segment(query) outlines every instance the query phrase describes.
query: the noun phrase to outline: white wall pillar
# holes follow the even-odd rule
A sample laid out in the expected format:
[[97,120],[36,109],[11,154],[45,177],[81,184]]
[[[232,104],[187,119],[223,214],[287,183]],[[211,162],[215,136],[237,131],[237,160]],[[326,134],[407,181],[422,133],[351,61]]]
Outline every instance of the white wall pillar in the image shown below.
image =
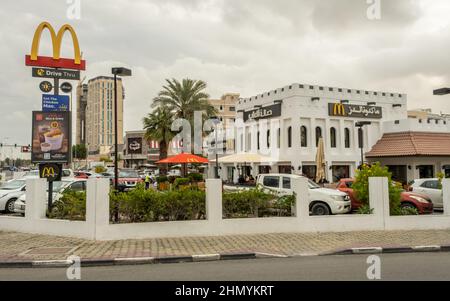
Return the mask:
[[220,221],[222,218],[222,181],[219,179],[206,179],[206,213],[208,221]]
[[374,210],[374,214],[381,217],[385,217],[385,218],[390,216],[389,200],[388,179],[384,177],[370,177],[369,180],[369,199],[370,207]]
[[310,200],[309,196],[308,181],[304,176],[300,178],[292,178],[291,183],[292,189],[295,193],[296,197],[295,212],[295,216],[300,219],[303,219],[309,217],[309,208]]
[[446,215],[450,216],[450,179],[446,178],[445,180],[444,178],[442,182],[443,186],[443,203],[444,215]]
[[101,230],[101,227],[108,226],[109,224],[110,212],[110,202],[109,198],[110,186],[109,180],[101,178],[100,179],[94,178],[96,179],[88,179],[87,184],[86,207],[86,222],[91,225],[94,230],[94,239],[99,236],[101,236],[96,233]]
[[26,200],[25,215],[27,219],[41,219],[46,218],[47,203],[48,195],[47,190],[48,186],[47,179],[26,179]]

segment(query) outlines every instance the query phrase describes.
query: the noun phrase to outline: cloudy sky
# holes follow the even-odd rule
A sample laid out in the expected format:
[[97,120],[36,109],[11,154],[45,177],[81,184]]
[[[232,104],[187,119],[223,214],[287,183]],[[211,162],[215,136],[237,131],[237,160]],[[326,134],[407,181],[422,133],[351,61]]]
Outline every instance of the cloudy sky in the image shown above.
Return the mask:
[[[10,136],[9,143],[29,144],[31,128],[31,111],[41,109],[41,98],[38,86],[40,80],[31,78],[31,68],[24,66],[24,55],[29,54],[34,30],[41,21],[50,21],[56,29],[65,23],[72,24],[77,31],[84,57],[87,62],[86,78],[109,74],[112,66],[127,66],[133,70],[133,77],[126,79],[125,130],[142,129],[141,119],[150,109],[151,102],[166,78],[180,78],[188,77],[207,81],[209,95],[219,97],[226,92],[237,92],[246,97],[292,83],[298,83],[408,93],[408,108],[428,107],[436,111],[450,112],[450,97],[432,97],[432,89],[450,84],[450,2],[446,0],[381,0],[381,20],[367,18],[368,0],[99,0],[17,0],[2,2],[0,9],[0,54],[1,58],[0,83],[1,114],[0,119],[0,142]],[[43,34],[41,54],[48,55],[52,52],[48,34]],[[80,19],[68,19],[74,11],[70,5],[79,1],[81,8]],[[67,36],[64,41],[62,56],[72,57],[72,47]]]

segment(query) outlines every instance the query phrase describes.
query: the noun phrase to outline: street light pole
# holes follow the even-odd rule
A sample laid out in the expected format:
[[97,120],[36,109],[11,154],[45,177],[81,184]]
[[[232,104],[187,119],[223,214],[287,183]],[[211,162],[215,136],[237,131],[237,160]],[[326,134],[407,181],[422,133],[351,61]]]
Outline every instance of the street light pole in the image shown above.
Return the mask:
[[360,167],[362,168],[362,167],[364,163],[364,154],[363,150],[364,146],[364,135],[363,130],[362,128],[366,125],[371,125],[372,123],[368,121],[359,121],[361,122],[356,122],[355,126],[358,128],[358,135],[359,145],[361,153],[361,163]]
[[115,157],[114,164],[114,185],[115,191],[118,191],[118,121],[117,86],[117,77],[118,75],[123,76],[131,76],[131,71],[132,70],[121,67],[115,67],[117,68],[112,68],[112,73],[114,76],[114,131],[115,135],[114,144],[114,151],[115,149],[114,156]]

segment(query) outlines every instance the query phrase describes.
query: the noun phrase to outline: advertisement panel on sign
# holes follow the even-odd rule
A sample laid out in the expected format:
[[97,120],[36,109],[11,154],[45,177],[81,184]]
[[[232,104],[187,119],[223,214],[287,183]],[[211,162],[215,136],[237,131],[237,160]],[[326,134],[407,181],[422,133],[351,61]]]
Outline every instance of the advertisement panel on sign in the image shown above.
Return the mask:
[[328,103],[329,116],[343,117],[358,118],[366,118],[381,119],[383,115],[382,114],[382,107],[375,106],[359,105],[355,105],[336,103]]
[[136,138],[128,138],[128,153],[131,154],[142,154],[142,138],[138,137],[134,137]]
[[69,96],[61,95],[55,95],[43,94],[42,97],[42,111],[46,112],[61,111],[68,111],[69,109],[69,105],[70,101]]
[[71,137],[71,126],[70,113],[66,111],[64,112],[53,112],[33,111],[32,128],[32,153],[31,158],[33,163],[43,163],[48,162],[65,163],[70,161]]

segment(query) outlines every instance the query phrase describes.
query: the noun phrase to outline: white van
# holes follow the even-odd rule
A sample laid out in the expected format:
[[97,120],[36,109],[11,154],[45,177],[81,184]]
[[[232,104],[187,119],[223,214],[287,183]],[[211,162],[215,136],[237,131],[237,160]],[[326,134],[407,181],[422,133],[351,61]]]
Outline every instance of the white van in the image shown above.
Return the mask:
[[[351,212],[351,201],[349,196],[345,193],[337,190],[322,188],[312,181],[308,180],[309,195],[310,203],[310,215],[317,215],[344,214]],[[291,179],[296,178],[303,178],[302,176],[286,174],[260,174],[257,178],[257,186],[277,193],[280,195],[293,195]]]

